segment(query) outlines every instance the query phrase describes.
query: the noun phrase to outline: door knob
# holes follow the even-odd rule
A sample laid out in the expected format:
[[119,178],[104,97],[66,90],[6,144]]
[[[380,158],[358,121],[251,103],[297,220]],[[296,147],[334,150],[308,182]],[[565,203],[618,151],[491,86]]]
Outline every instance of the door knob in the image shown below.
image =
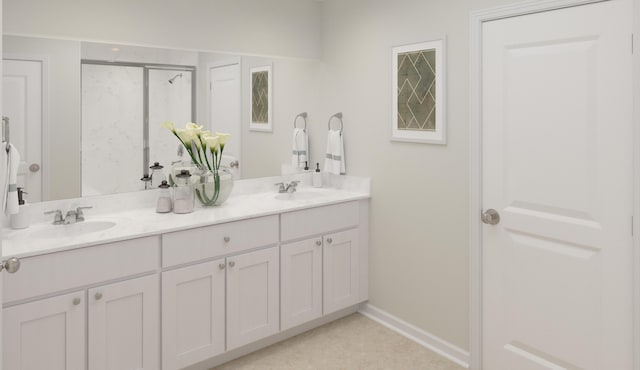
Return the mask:
[[30,172],[32,172],[34,173],[39,171],[40,169],[40,165],[36,163],[32,163],[29,167]]
[[102,293],[98,292],[96,293],[95,293],[94,297],[97,301],[98,300],[102,299],[103,296]]
[[14,273],[18,271],[20,267],[20,260],[14,257],[0,263],[0,271],[5,270],[10,273]]
[[492,209],[488,209],[487,211],[483,212],[482,217],[482,222],[486,224],[492,225],[496,225],[500,222],[500,218],[499,214],[496,210]]

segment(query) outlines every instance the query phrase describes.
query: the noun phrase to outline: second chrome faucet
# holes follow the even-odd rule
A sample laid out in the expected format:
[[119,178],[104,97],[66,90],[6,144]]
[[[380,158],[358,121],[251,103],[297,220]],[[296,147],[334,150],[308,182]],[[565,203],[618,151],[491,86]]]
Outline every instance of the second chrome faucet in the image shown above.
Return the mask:
[[286,184],[282,182],[274,184],[275,186],[279,186],[278,192],[281,193],[291,193],[296,192],[296,188],[299,182],[300,181],[292,181],[288,184]]

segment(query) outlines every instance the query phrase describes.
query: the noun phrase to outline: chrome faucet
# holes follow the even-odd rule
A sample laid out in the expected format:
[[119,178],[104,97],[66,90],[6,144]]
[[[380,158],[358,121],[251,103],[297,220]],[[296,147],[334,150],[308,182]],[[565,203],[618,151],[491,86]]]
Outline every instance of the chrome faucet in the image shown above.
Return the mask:
[[92,206],[81,206],[76,208],[76,210],[69,210],[64,218],[63,218],[61,210],[53,210],[44,212],[44,214],[54,214],[54,220],[52,223],[55,225],[62,225],[73,224],[73,223],[85,221],[83,210],[92,208]]
[[292,193],[296,192],[296,188],[299,183],[299,181],[292,181],[288,184],[286,184],[282,182],[274,184],[275,186],[279,186],[278,193]]
[[62,215],[62,211],[60,210],[51,210],[49,211],[45,211],[44,213],[45,215],[50,214],[54,214],[54,221],[52,222],[55,226],[56,225],[64,224],[64,219]]

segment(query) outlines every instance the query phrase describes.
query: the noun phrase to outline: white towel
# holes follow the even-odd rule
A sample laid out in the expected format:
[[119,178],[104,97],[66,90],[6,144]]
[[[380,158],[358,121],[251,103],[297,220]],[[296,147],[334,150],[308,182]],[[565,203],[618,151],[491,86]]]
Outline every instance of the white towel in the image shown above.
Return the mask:
[[324,171],[338,175],[346,173],[344,153],[344,147],[343,138],[340,130],[328,130],[327,149],[324,167]]
[[307,163],[308,159],[308,136],[305,130],[300,128],[294,128],[293,132],[292,149],[292,165],[294,169],[303,169]]
[[3,208],[6,215],[16,214],[19,212],[19,208],[17,190],[17,176],[20,160],[20,156],[17,149],[11,144],[7,144],[7,150],[8,152],[6,164],[6,175]]

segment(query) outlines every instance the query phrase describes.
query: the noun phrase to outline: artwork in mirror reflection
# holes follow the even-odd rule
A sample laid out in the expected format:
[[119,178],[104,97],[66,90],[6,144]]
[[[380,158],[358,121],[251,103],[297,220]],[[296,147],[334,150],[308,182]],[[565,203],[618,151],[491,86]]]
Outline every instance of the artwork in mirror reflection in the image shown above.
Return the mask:
[[140,181],[142,177],[149,172],[149,167],[157,162],[168,169],[172,162],[180,160],[174,140],[166,131],[161,129],[160,123],[167,119],[179,122],[187,122],[193,120],[192,91],[192,72],[179,66],[165,66],[161,68],[150,66],[112,63],[111,64],[82,62],[82,196],[99,195],[134,191],[151,184]]
[[250,129],[258,131],[272,131],[272,124],[271,120],[272,110],[272,85],[271,66],[253,67],[250,71],[251,94],[250,98],[251,104],[251,116]]

